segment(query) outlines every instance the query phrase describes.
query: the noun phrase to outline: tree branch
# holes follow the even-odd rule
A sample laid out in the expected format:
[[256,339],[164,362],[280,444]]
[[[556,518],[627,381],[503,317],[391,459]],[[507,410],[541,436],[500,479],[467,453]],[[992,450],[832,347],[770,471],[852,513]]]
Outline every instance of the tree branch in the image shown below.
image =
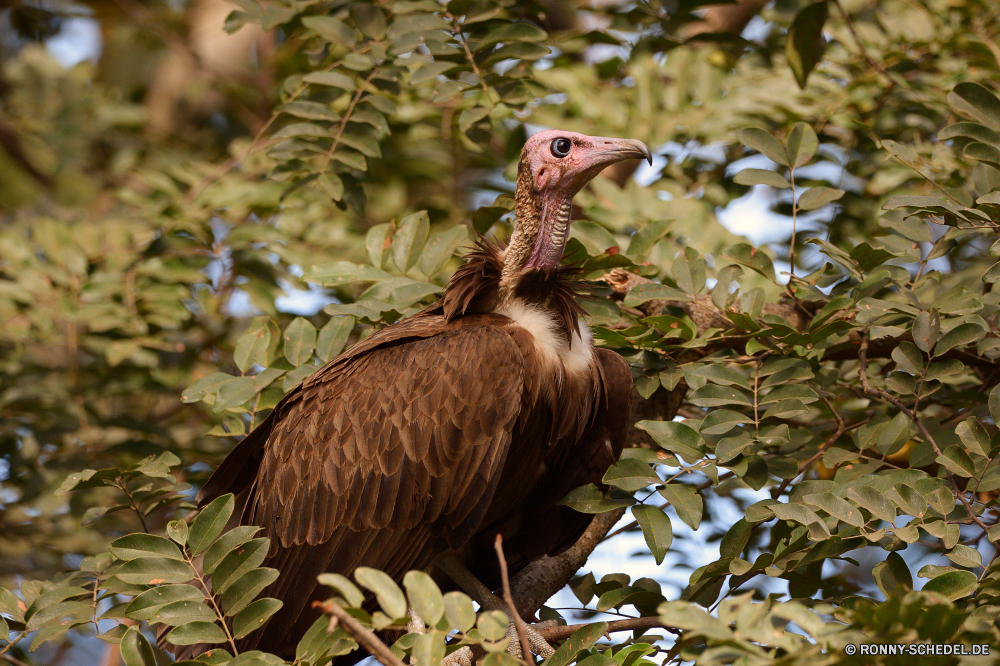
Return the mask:
[[522,659],[527,663],[531,659],[531,651],[523,620],[516,607],[512,598],[508,573],[507,566],[502,546],[502,535],[497,533],[495,541],[495,548],[499,563],[501,575],[504,599],[510,612],[511,620],[514,624],[521,647]]
[[566,551],[556,556],[547,556],[533,562],[516,575],[511,582],[512,595],[516,605],[525,615],[532,615],[553,595],[566,585],[624,513],[624,508],[596,515],[590,525],[578,541]]
[[397,657],[378,637],[375,633],[368,629],[335,602],[324,602],[314,601],[312,606],[320,609],[330,616],[330,632],[339,625],[349,634],[367,651],[379,661],[384,666],[405,666],[404,662]]
[[[667,626],[656,617],[641,617],[608,622],[607,633],[638,630],[645,630],[655,628],[662,628],[677,634],[676,628]],[[577,630],[588,625],[583,623],[574,625],[568,625],[536,628],[539,634],[550,641],[564,640],[570,636]]]

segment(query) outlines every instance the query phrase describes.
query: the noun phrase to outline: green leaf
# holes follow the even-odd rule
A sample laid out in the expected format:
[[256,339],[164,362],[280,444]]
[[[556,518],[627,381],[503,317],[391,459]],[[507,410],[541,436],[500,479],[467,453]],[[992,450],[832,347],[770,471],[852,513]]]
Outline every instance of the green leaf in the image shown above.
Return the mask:
[[952,601],[970,595],[978,587],[978,579],[974,573],[967,571],[951,571],[942,574],[930,580],[923,586],[922,591],[927,592],[935,592],[943,595]]
[[461,592],[454,591],[446,593],[443,597],[443,604],[446,617],[450,626],[455,628],[462,632],[466,632],[474,626],[476,621],[476,614],[472,604],[472,600],[468,596]]
[[706,384],[692,393],[688,398],[688,401],[700,407],[715,407],[734,404],[752,406],[752,401],[744,392],[732,387],[713,384]]
[[205,621],[197,621],[185,624],[175,628],[165,636],[165,640],[172,645],[192,645],[201,643],[210,644],[224,643],[228,640],[223,630],[217,623]]
[[791,162],[791,166],[796,168],[804,165],[809,162],[816,152],[818,148],[818,138],[812,126],[806,123],[800,122],[794,126],[787,139],[786,146]]
[[802,504],[792,503],[783,504],[779,503],[770,506],[769,508],[779,519],[796,522],[807,527],[814,525],[820,525],[821,531],[825,533],[826,538],[830,538],[830,533],[823,522],[815,512]]
[[[806,503],[825,511],[830,515],[843,522],[858,528],[864,527],[865,522],[859,509],[843,499],[830,492],[806,495],[803,499]],[[808,525],[811,523],[807,522],[802,524]]]
[[172,602],[159,607],[154,614],[151,621],[172,626],[178,626],[194,621],[214,621],[216,616],[213,610],[203,603],[204,599],[199,600],[193,599],[186,599]]
[[988,89],[978,83],[970,82],[963,82],[956,85],[947,97],[949,103],[955,111],[964,116],[969,117],[981,123],[994,132],[1000,132],[1000,100]]
[[445,61],[432,61],[424,64],[411,74],[410,79],[410,84],[416,86],[431,80],[436,80],[437,77],[445,72],[455,68],[457,64]]
[[936,461],[943,465],[953,473],[963,477],[970,478],[976,476],[975,464],[969,455],[958,445],[954,444],[945,449],[941,456],[937,456]]
[[830,187],[817,186],[807,190],[798,198],[798,205],[801,210],[807,211],[817,209],[827,204],[840,199],[845,194],[844,190],[829,188]]
[[364,602],[366,596],[351,581],[341,574],[329,573],[325,573],[318,576],[318,583],[334,588],[342,595],[349,606],[356,608],[360,608]]
[[646,255],[655,244],[668,233],[670,227],[673,221],[668,219],[662,219],[650,222],[636,232],[632,237],[626,254],[629,258],[638,259]]
[[282,607],[282,601],[271,598],[261,598],[248,605],[233,618],[232,631],[235,639],[240,639],[262,626],[265,621]]
[[914,343],[922,352],[929,353],[938,341],[940,337],[940,318],[937,311],[933,309],[929,311],[921,311],[916,317],[913,324],[912,335]]
[[421,211],[404,217],[392,239],[392,255],[395,264],[400,271],[405,273],[419,261],[424,245],[428,237],[429,229],[429,219],[426,211]]
[[255,382],[254,377],[234,377],[232,381],[222,386],[220,389],[212,412],[219,413],[228,409],[235,408],[245,404],[256,395]]
[[674,538],[673,527],[670,523],[670,519],[662,509],[655,506],[637,505],[632,507],[632,513],[642,530],[642,535],[657,564],[662,563]]
[[443,268],[459,247],[468,240],[468,231],[464,225],[456,225],[446,230],[432,233],[423,249],[420,260],[420,271],[429,278],[435,275]]
[[975,417],[969,417],[965,421],[958,425],[955,431],[965,446],[974,453],[986,457],[990,457],[991,445],[990,435]]
[[476,51],[480,51],[485,47],[496,43],[521,42],[543,42],[548,36],[546,32],[534,24],[522,21],[510,22],[505,21],[489,31],[486,35],[476,46]]
[[354,318],[350,316],[334,316],[319,331],[316,343],[316,352],[321,361],[328,362],[337,356],[344,348],[355,324]]
[[770,258],[763,252],[745,243],[739,243],[726,249],[722,254],[722,258],[741,264],[759,273],[771,281],[775,281],[775,274],[773,265]]
[[791,163],[785,146],[777,139],[769,133],[759,128],[752,127],[740,129],[736,134],[738,140],[746,146],[763,154],[777,164],[788,167]]
[[1000,385],[996,385],[990,392],[988,399],[988,405],[989,411],[994,423],[1000,423]]
[[702,423],[700,433],[707,435],[713,435],[724,434],[728,432],[738,425],[753,422],[752,418],[736,411],[725,409],[716,409],[709,413]]
[[567,506],[582,513],[601,513],[634,504],[634,499],[621,500],[615,499],[607,499],[594,483],[577,487],[560,500],[556,504]]
[[702,519],[704,507],[704,502],[699,492],[691,485],[675,482],[666,484],[659,492],[673,506],[679,518],[693,530],[697,530]]
[[446,650],[445,635],[439,632],[430,632],[417,636],[412,651],[412,655],[417,664],[440,664],[444,658]]
[[238,576],[232,583],[227,585],[221,599],[221,607],[224,613],[228,616],[236,615],[254,601],[263,589],[275,581],[278,577],[280,572],[276,569],[270,568],[257,568]]
[[188,529],[187,523],[183,520],[174,520],[167,523],[166,531],[171,540],[182,546],[187,543]]
[[561,645],[557,648],[554,654],[542,662],[542,666],[567,666],[575,660],[580,651],[590,649],[607,631],[608,624],[604,621],[583,626],[576,631]]
[[742,170],[734,177],[734,181],[738,184],[751,186],[756,185],[765,185],[781,189],[786,189],[791,188],[791,183],[783,176],[771,170],[748,168]]
[[191,524],[189,531],[189,547],[191,554],[195,556],[200,554],[209,548],[221,534],[234,510],[235,504],[234,496],[230,493],[219,497],[203,508]]
[[164,538],[148,534],[136,533],[119,538],[112,543],[109,549],[114,556],[123,561],[130,561],[138,558],[158,556],[180,561],[184,561],[183,555],[176,544]]
[[205,553],[202,564],[203,572],[211,575],[221,560],[236,547],[251,540],[261,528],[253,526],[238,526],[226,532],[213,543]]
[[24,621],[24,613],[27,609],[25,602],[12,592],[0,586],[0,612],[11,615],[15,621]]
[[320,16],[306,16],[301,19],[303,25],[319,34],[323,39],[347,49],[352,49],[357,40],[355,32],[343,23],[331,15],[324,15]]
[[139,632],[138,628],[133,626],[128,629],[121,639],[120,648],[120,653],[125,666],[156,666],[157,662],[153,648],[147,639]]
[[872,573],[879,588],[886,597],[901,597],[913,590],[913,580],[909,569],[902,557],[897,552],[890,552],[885,561],[877,563],[873,568]]
[[609,468],[601,482],[623,489],[627,492],[634,492],[650,485],[661,483],[660,479],[653,471],[648,464],[635,459],[623,458]]
[[474,125],[490,115],[491,109],[486,107],[471,107],[463,110],[459,115],[458,122],[459,131],[466,132]]
[[870,512],[874,517],[885,521],[891,523],[896,519],[896,510],[892,503],[881,493],[870,486],[863,485],[850,488],[847,492],[848,497]]
[[266,538],[256,538],[236,547],[221,559],[214,571],[212,581],[213,591],[217,594],[225,594],[226,590],[241,578],[262,564],[267,555],[270,540]]
[[269,318],[264,316],[254,318],[243,335],[238,338],[234,350],[234,361],[241,372],[247,372],[255,363],[265,367],[269,365],[268,353],[271,343],[271,334]]
[[430,627],[435,627],[444,613],[444,604],[442,595],[440,590],[432,578],[427,574],[421,571],[409,571],[404,576],[403,583],[411,606],[418,616]]
[[646,432],[655,440],[658,445],[667,450],[678,454],[692,462],[700,459],[704,454],[706,449],[705,444],[699,434],[689,426],[682,423],[671,421],[655,421],[647,420],[636,423],[635,427]]
[[927,509],[927,502],[924,497],[910,486],[904,483],[898,483],[891,488],[886,492],[886,496],[894,502],[903,512],[916,518],[922,517]]
[[355,580],[363,587],[375,593],[378,604],[391,619],[399,619],[407,616],[407,602],[403,593],[392,579],[386,573],[367,567],[359,567],[355,572]]
[[340,88],[346,91],[352,91],[356,88],[353,78],[339,72],[329,71],[312,71],[302,76],[302,82],[309,83],[330,87]]
[[223,385],[238,378],[232,375],[220,372],[215,372],[197,380],[182,393],[182,401],[186,403],[197,402],[207,395],[215,395]]
[[284,331],[284,357],[295,366],[300,366],[311,358],[316,344],[317,332],[314,326],[307,320],[301,317],[296,317]]
[[691,300],[687,295],[680,291],[671,287],[657,283],[644,283],[638,285],[630,290],[626,295],[623,301],[624,307],[634,307],[651,300],[664,300],[682,302],[687,302]]
[[509,622],[508,618],[502,611],[488,611],[480,614],[477,623],[477,627],[485,639],[491,641],[497,641],[505,636]]
[[966,545],[960,544],[954,547],[950,552],[946,553],[947,558],[959,566],[970,568],[978,568],[983,566],[983,561],[981,553],[976,549]]
[[978,324],[966,323],[956,326],[943,335],[934,347],[934,356],[940,356],[946,353],[953,348],[963,345],[970,344],[979,340],[985,336],[985,331]]
[[169,604],[179,601],[192,600],[200,603],[205,600],[204,592],[192,585],[180,584],[173,585],[161,585],[142,592],[129,603],[125,610],[125,616],[131,619],[140,621],[152,619],[160,609]]
[[142,557],[124,563],[115,573],[116,577],[124,583],[135,585],[156,585],[162,583],[185,583],[193,578],[194,574],[190,568],[185,562],[170,558],[160,557]]
[[800,88],[805,89],[808,77],[825,52],[826,41],[823,35],[823,28],[829,14],[826,0],[821,1],[806,5],[796,16],[787,34],[785,52],[790,67]]
[[724,558],[729,557],[738,557],[743,551],[747,545],[754,526],[745,518],[741,518],[735,522],[723,536],[720,545],[720,556]]

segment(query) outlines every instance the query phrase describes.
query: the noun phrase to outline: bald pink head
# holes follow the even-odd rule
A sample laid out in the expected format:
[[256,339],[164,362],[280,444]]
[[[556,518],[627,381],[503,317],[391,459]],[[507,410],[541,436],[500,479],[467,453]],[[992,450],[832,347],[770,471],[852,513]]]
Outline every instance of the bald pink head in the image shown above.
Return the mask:
[[521,152],[515,198],[515,227],[505,262],[502,285],[513,287],[523,274],[531,270],[554,271],[559,266],[568,236],[572,199],[581,188],[607,166],[629,159],[646,159],[652,163],[651,153],[645,144],[636,140],[589,136],[561,130],[547,130],[535,134],[528,139]]
[[524,145],[521,155],[522,164],[526,161],[531,170],[532,182],[538,192],[572,197],[588,182],[607,166],[627,159],[646,159],[652,165],[652,156],[647,146],[638,140],[590,136],[577,133],[558,130],[546,130],[532,135]]

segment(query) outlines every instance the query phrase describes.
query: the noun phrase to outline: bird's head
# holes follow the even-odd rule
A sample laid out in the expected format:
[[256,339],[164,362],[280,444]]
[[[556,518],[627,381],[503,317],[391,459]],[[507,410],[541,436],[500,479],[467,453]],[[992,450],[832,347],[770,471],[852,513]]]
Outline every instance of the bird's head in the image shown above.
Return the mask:
[[521,151],[515,197],[515,228],[505,257],[501,288],[513,289],[521,276],[532,271],[555,271],[559,266],[568,236],[572,199],[581,188],[607,166],[628,159],[646,159],[652,163],[651,153],[645,144],[636,140],[589,136],[561,130],[546,130],[530,137]]

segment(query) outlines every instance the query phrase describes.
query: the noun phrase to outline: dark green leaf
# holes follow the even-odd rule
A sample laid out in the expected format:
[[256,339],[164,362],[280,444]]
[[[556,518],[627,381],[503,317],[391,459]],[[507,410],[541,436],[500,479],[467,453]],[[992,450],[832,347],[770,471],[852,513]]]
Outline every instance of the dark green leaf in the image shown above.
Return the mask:
[[190,526],[189,533],[189,547],[192,555],[198,555],[208,549],[222,533],[234,509],[235,501],[232,494],[226,494],[214,500],[202,509]]
[[693,486],[676,482],[667,484],[658,491],[673,506],[679,518],[693,530],[697,530],[703,517],[704,502],[700,494]]
[[263,589],[275,581],[280,573],[277,569],[269,568],[257,568],[235,577],[232,582],[227,585],[221,599],[221,609],[228,616],[233,616],[241,611],[254,601]]
[[827,187],[817,186],[806,190],[799,198],[798,203],[799,209],[807,211],[817,209],[827,204],[840,199],[845,194],[844,190],[829,188]]
[[227,638],[222,628],[216,623],[204,621],[195,621],[177,627],[167,634],[165,640],[172,645],[192,645],[200,643],[215,644],[227,642]]
[[122,537],[114,541],[109,548],[112,554],[119,559],[125,561],[133,560],[138,558],[158,556],[181,561],[185,560],[176,544],[164,538],[147,534],[138,533]]
[[970,82],[963,82],[956,85],[952,92],[948,94],[948,103],[960,114],[978,121],[994,132],[1000,132],[1000,100],[988,89],[978,83]]
[[139,631],[137,627],[130,627],[122,637],[120,644],[120,653],[125,666],[156,666],[157,663],[154,650],[149,642]]
[[734,180],[737,184],[746,185],[766,185],[781,189],[786,189],[791,188],[791,183],[783,176],[771,170],[748,168],[742,170],[735,176]]
[[282,607],[282,602],[272,598],[263,598],[255,601],[247,606],[233,618],[232,630],[235,639],[242,638],[262,626],[265,621]]
[[804,89],[809,75],[821,58],[825,50],[826,41],[823,35],[823,28],[829,14],[826,0],[806,5],[796,16],[786,38],[786,58],[800,88]]
[[217,594],[224,594],[228,588],[249,572],[261,565],[266,557],[269,545],[269,538],[256,538],[237,546],[226,555],[222,559],[215,568],[212,579],[213,591]]
[[738,140],[746,146],[763,154],[777,164],[788,167],[791,163],[785,146],[777,139],[769,133],[761,129],[752,127],[739,130],[736,135]]
[[900,597],[913,590],[913,583],[912,576],[903,558],[897,553],[891,551],[885,561],[879,563],[873,568],[872,573],[879,588],[886,597]]

